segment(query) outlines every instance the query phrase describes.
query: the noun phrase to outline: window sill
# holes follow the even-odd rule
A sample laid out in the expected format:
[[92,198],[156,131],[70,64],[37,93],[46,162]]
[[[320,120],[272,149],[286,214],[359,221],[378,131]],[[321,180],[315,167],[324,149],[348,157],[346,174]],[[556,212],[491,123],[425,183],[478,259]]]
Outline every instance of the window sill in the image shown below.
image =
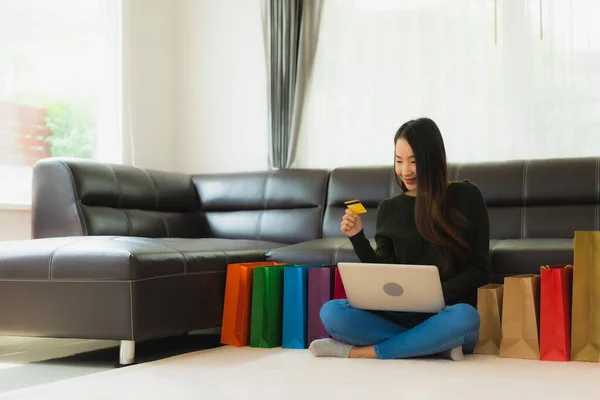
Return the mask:
[[31,209],[31,204],[17,203],[6,203],[0,202],[0,211],[30,211]]

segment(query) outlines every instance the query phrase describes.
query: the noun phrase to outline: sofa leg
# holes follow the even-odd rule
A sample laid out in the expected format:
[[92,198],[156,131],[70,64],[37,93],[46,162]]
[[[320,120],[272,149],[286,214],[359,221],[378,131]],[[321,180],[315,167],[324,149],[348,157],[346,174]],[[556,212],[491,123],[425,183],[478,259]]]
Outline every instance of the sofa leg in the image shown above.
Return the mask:
[[120,343],[120,355],[119,362],[120,366],[130,365],[134,363],[135,353],[135,341],[123,340]]

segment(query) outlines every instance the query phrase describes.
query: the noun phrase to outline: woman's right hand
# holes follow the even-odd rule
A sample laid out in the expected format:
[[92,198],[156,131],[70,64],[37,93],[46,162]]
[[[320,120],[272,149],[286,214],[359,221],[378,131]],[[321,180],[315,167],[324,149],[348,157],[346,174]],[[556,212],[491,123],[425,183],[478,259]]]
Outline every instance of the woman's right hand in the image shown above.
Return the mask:
[[342,219],[341,224],[341,231],[349,237],[352,237],[359,233],[363,228],[362,222],[360,216],[348,209],[346,209],[345,214]]

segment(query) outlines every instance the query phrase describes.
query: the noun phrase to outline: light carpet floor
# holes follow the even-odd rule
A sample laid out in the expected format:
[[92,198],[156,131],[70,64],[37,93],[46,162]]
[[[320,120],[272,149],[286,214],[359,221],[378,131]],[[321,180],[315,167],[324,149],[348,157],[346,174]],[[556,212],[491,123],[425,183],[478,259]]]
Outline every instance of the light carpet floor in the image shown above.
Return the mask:
[[162,360],[99,373],[6,393],[0,399],[205,399],[329,399],[368,399],[385,398],[429,400],[436,399],[518,400],[523,399],[585,399],[600,398],[600,368],[599,364],[574,362],[562,363],[509,359],[490,356],[468,356],[464,361],[456,362],[438,359],[402,360],[357,360],[314,358],[305,350],[237,348],[227,346],[182,355]]

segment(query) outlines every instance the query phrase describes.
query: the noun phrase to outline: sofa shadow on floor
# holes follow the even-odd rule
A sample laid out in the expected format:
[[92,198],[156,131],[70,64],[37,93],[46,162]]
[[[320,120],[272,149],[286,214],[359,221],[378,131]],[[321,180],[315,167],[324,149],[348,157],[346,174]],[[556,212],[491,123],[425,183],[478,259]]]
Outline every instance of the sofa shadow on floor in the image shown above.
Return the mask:
[[[145,341],[136,343],[136,360],[134,365],[154,361],[187,353],[202,350],[221,347],[220,338],[220,334],[201,334],[197,335],[183,335]],[[71,365],[116,367],[126,368],[128,366],[120,366],[114,362],[119,359],[119,347],[112,347],[79,354],[58,359],[43,361],[35,364]]]
[[[114,361],[119,359],[119,347],[117,346],[78,354],[66,357],[35,362],[15,367],[0,370],[0,394],[10,391],[87,375],[114,369],[117,365]],[[191,334],[152,340],[136,343],[136,364],[146,363],[197,351],[221,347],[220,340],[220,334]],[[10,363],[10,359],[4,359],[3,362]]]

